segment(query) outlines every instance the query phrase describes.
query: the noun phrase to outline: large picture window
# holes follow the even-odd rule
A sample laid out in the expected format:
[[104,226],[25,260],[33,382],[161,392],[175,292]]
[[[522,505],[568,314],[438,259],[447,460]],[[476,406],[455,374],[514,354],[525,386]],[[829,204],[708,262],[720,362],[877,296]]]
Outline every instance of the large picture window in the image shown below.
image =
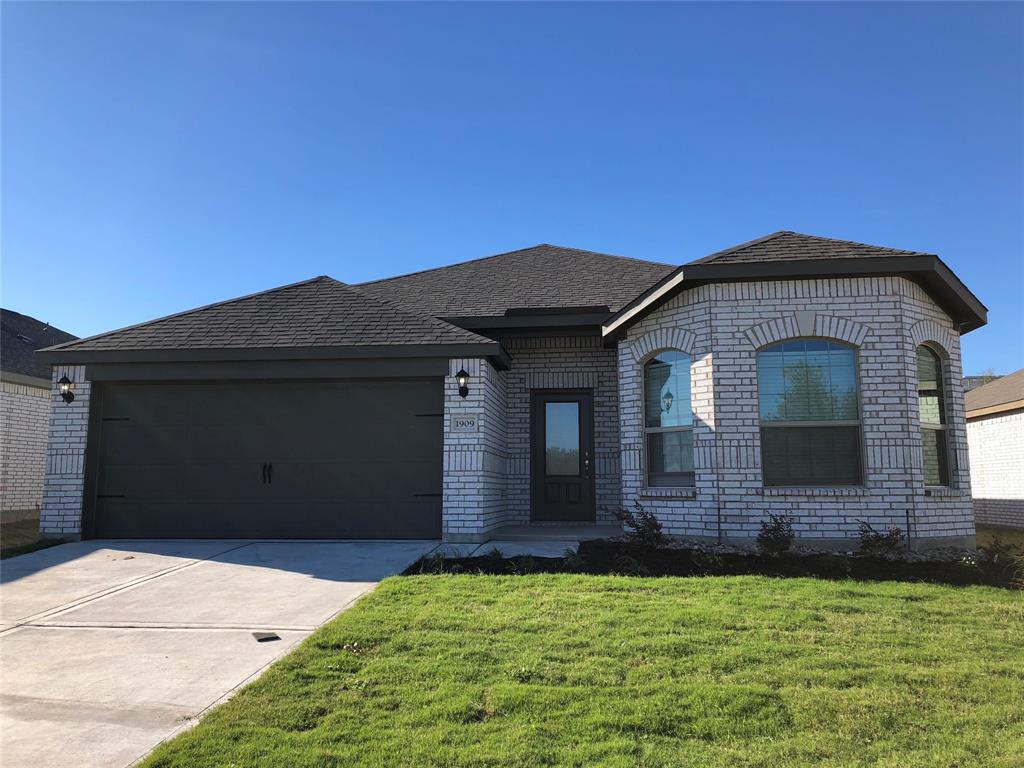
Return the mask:
[[944,486],[949,485],[949,473],[946,431],[946,411],[943,381],[942,361],[938,354],[927,346],[922,345],[917,348],[918,397],[919,417],[922,441],[922,462],[925,485]]
[[694,487],[693,437],[693,418],[690,385],[691,356],[677,351],[667,351],[657,355],[644,365],[644,408],[647,476],[649,487]]
[[757,360],[763,481],[766,486],[815,486],[856,485],[862,483],[859,410],[855,350],[847,345],[823,340],[804,339],[781,342],[758,351]]

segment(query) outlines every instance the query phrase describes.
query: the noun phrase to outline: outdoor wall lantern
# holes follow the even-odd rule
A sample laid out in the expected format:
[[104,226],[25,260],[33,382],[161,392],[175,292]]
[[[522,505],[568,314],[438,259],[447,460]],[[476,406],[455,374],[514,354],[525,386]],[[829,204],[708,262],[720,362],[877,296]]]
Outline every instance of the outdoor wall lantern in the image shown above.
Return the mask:
[[466,398],[469,393],[469,374],[463,369],[461,369],[456,375],[456,380],[458,387],[459,394],[462,398]]
[[666,412],[670,412],[674,399],[674,395],[670,392],[666,392],[663,396],[662,400],[664,409]]
[[74,383],[64,374],[58,382],[59,391],[62,398],[65,403],[71,403],[74,399]]

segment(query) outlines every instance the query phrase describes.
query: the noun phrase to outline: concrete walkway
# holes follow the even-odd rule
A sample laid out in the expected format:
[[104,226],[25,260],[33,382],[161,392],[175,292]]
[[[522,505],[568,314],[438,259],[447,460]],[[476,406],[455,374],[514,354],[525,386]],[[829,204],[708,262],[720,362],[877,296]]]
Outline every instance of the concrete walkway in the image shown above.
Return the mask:
[[[0,562],[0,765],[12,767],[128,766],[227,696],[388,575],[394,574],[438,546],[438,542],[90,541],[63,545]],[[253,631],[276,632],[280,640],[257,643]]]

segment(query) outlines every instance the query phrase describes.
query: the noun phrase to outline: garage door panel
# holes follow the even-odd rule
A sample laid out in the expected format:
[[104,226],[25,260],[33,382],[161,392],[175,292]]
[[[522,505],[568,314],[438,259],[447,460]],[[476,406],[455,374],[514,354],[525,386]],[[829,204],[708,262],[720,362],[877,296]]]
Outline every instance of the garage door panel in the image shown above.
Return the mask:
[[[97,494],[94,507],[94,534],[101,537],[248,538],[431,538],[440,536],[442,467],[442,385],[439,379],[371,382],[116,383],[101,385],[102,421],[96,460]],[[273,468],[269,476],[263,475],[264,464]]]
[[441,499],[427,499],[399,503],[332,503],[316,502],[269,505],[265,503],[250,504],[235,502],[198,502],[185,505],[161,501],[148,502],[112,499],[102,501],[104,511],[97,521],[96,536],[100,538],[348,538],[436,538]]

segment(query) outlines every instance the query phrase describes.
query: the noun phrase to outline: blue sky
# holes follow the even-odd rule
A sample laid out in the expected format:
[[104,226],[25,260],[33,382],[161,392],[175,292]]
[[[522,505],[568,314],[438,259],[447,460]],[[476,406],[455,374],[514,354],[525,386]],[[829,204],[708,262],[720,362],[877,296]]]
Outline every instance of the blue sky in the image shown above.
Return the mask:
[[940,254],[990,309],[990,326],[964,337],[965,373],[1024,367],[1024,7],[1018,4],[241,4],[4,4],[2,15],[2,304],[84,335],[324,273],[352,283],[547,242],[676,263],[782,228]]

